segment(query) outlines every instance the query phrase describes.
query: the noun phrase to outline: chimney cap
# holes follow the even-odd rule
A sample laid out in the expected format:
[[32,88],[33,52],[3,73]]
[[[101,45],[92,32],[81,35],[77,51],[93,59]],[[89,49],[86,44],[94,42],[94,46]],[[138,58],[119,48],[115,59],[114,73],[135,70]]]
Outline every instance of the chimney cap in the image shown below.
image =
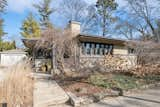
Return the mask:
[[80,26],[81,23],[77,21],[71,20],[70,19],[69,24],[79,24]]

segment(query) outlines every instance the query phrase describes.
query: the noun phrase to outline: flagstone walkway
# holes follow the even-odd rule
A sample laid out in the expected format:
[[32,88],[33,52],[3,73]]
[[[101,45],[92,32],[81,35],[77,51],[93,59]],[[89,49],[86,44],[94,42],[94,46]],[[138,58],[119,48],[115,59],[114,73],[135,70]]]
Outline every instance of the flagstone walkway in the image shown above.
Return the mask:
[[68,96],[62,88],[53,80],[51,80],[49,75],[42,74],[38,74],[38,77],[37,75],[33,77],[35,77],[36,78],[34,90],[34,107],[49,107],[65,103],[67,100],[68,102],[69,97]]

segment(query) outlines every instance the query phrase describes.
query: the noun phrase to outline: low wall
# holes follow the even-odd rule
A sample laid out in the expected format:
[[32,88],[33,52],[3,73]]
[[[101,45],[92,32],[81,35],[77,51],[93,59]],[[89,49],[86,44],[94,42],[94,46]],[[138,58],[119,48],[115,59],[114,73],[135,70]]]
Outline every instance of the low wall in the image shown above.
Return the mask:
[[16,64],[20,61],[27,57],[26,54],[27,53],[0,53],[0,65],[3,66],[11,66]]

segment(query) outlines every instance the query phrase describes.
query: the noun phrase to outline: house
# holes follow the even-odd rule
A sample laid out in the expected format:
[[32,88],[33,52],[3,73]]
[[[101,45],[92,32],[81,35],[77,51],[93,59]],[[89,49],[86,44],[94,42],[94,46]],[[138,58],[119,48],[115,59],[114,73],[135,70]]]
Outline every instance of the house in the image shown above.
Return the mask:
[[[79,31],[81,31],[81,27],[79,22],[71,21],[70,20],[68,27],[71,31],[72,34],[67,36],[71,36],[74,38],[76,37],[78,40],[80,44],[81,45],[77,45],[79,50],[78,54],[79,60],[80,63],[86,66],[93,66],[93,63],[96,62],[103,62],[105,55],[109,54],[114,56],[118,56],[122,58],[123,59],[128,60],[126,61],[127,65],[127,66],[131,66],[135,65],[136,59],[136,57],[131,50],[127,47],[126,46],[126,41],[124,40],[115,39],[103,37],[101,36],[97,36],[85,34],[83,34]],[[35,60],[35,66],[38,67],[42,66],[43,65],[48,62],[51,63],[51,54],[47,52],[42,50],[38,50],[37,52],[32,55],[36,57]],[[33,38],[31,39],[23,39],[23,42],[25,46],[31,49],[34,47],[38,38]],[[41,63],[43,62],[44,64]],[[126,64],[124,64],[125,65],[126,67]]]
[[11,66],[17,64],[17,63],[25,58],[26,58],[27,53],[21,50],[20,50],[14,49],[16,50],[11,50],[0,52],[0,66],[2,66],[6,67]]

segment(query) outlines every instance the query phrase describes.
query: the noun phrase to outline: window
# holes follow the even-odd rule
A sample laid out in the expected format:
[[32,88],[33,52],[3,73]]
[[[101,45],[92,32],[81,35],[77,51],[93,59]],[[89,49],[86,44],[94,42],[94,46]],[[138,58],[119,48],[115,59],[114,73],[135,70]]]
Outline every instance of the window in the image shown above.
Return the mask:
[[102,55],[104,55],[104,44],[101,44],[100,53]]
[[91,45],[91,54],[94,55],[95,55],[95,44],[93,42]]
[[113,54],[112,53],[113,49],[113,45],[107,44],[97,43],[83,42],[82,45],[82,50],[81,48],[82,52],[80,52],[84,55],[105,55],[109,53]]
[[113,45],[109,45],[109,53],[112,54],[113,52]]
[[85,43],[82,43],[82,54],[86,54],[85,49]]
[[90,43],[86,43],[86,51],[87,55],[90,55],[91,53],[91,44]]
[[100,44],[96,44],[96,53],[94,54],[99,55],[100,53]]
[[1,102],[0,107],[7,107],[7,103],[2,103]]
[[109,51],[108,52],[109,46],[107,45],[105,45],[105,55],[107,55]]
[[135,50],[131,48],[129,48],[128,51],[129,54],[134,54],[135,52]]

